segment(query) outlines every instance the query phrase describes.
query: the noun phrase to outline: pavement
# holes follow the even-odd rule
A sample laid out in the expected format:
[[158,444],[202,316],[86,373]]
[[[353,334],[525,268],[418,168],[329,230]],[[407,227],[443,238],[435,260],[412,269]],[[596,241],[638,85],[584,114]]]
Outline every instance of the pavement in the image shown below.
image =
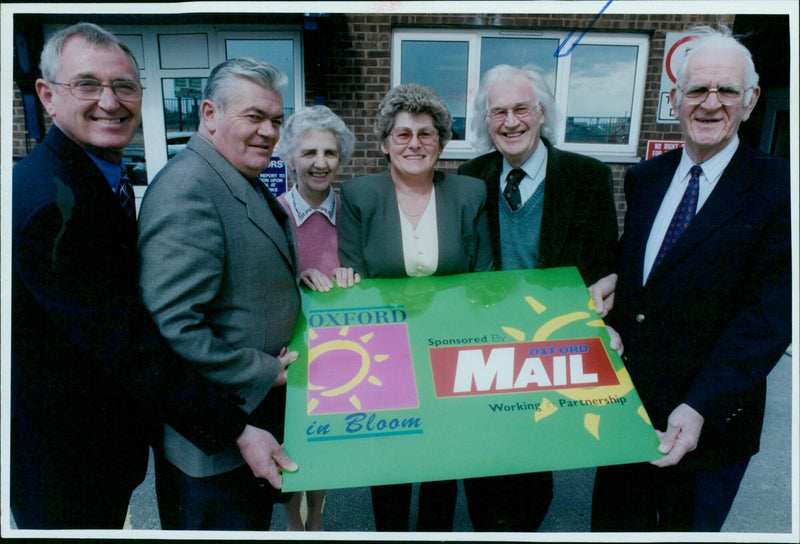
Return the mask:
[[[792,473],[797,477],[798,464],[792,453],[792,412],[798,410],[792,396],[792,356],[787,352],[769,375],[766,412],[760,452],[752,458],[736,499],[722,532],[731,534],[732,540],[798,542],[798,503],[792,504]],[[591,497],[594,475],[594,468],[554,472],[554,498],[539,533],[559,533],[561,538],[567,537],[561,533],[588,533],[590,528]],[[370,535],[358,535],[353,532],[375,532],[369,488],[328,490],[323,516],[326,532],[336,532],[341,534],[320,533],[305,536],[316,539],[337,538],[370,538]],[[152,459],[147,479],[133,494],[130,510],[130,528],[145,530],[160,529],[154,490]],[[462,486],[460,482],[454,529],[455,533],[472,533],[447,536],[465,540],[481,536],[472,532]],[[281,505],[277,505],[273,511],[272,531],[285,531],[286,523]],[[742,533],[767,533],[747,540]],[[278,533],[265,538],[282,538]],[[417,500],[417,489],[415,485],[413,500]],[[284,537],[301,535],[284,533]],[[794,481],[796,498],[798,483]],[[412,527],[416,514],[412,514]],[[414,502],[412,512],[417,510]]]

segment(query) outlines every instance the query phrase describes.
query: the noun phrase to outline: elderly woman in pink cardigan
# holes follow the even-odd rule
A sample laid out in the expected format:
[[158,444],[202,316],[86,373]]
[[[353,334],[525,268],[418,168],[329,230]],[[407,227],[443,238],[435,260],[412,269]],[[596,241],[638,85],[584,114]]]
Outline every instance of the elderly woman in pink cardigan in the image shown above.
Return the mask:
[[[340,206],[339,195],[332,189],[331,184],[339,168],[347,164],[354,150],[355,137],[342,120],[325,106],[315,106],[293,114],[283,126],[276,154],[286,161],[288,179],[296,181],[291,190],[279,196],[278,200],[286,209],[293,223],[296,235],[301,281],[312,290],[329,291],[335,283],[341,287],[350,287],[361,280],[352,268],[342,267],[339,262],[337,228]],[[304,524],[301,514],[302,492],[295,493],[285,506],[288,530],[323,530],[322,514],[325,490],[306,491],[307,516]]]
[[349,287],[361,279],[351,268],[341,267],[338,254],[337,225],[341,200],[330,185],[338,170],[350,161],[354,148],[355,137],[340,118],[325,106],[314,106],[292,115],[281,129],[281,136],[275,152],[286,161],[288,179],[296,181],[292,189],[278,198],[289,213],[294,225],[298,247],[300,278],[305,285],[314,290],[329,291],[335,283],[342,287]]

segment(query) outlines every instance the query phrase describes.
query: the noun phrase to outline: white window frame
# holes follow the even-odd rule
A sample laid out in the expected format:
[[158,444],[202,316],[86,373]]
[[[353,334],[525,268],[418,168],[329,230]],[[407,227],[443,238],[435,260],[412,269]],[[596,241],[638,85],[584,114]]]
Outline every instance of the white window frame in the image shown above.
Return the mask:
[[[560,116],[554,144],[560,148],[595,157],[606,162],[638,162],[637,152],[641,127],[645,85],[649,56],[649,37],[645,34],[587,32],[581,39],[580,43],[590,45],[618,45],[638,47],[631,111],[630,134],[627,144],[575,143],[564,142],[566,127],[566,110],[571,60],[570,55],[558,56],[554,93]],[[467,110],[466,129],[468,135],[473,121],[471,103],[478,89],[479,81],[482,37],[501,37],[558,39],[561,44],[569,35],[568,31],[542,31],[479,29],[422,29],[401,28],[393,30],[391,80],[392,87],[401,82],[402,58],[402,42],[407,41],[456,41],[469,43],[468,54]],[[441,159],[466,159],[474,157],[478,152],[467,140],[450,141],[442,154]]]
[[[391,84],[393,88],[401,83],[402,57],[402,41],[409,41],[468,42],[467,94],[468,100],[466,111],[466,134],[469,134],[471,118],[471,104],[469,98],[474,96],[477,91],[480,65],[480,55],[473,54],[475,50],[479,50],[479,37],[475,32],[453,31],[444,32],[433,30],[414,30],[396,29],[393,35],[392,50],[391,56],[392,60]],[[450,158],[466,159],[475,156],[475,148],[465,140],[452,140],[447,144],[441,158],[445,159]]]
[[[152,181],[156,174],[167,163],[166,134],[163,107],[162,78],[207,78],[212,68],[225,60],[225,39],[293,39],[294,53],[295,111],[304,108],[305,85],[303,55],[302,26],[296,25],[106,25],[106,29],[115,34],[141,35],[144,52],[144,66],[139,73],[145,88],[142,105],[142,118],[148,179]],[[199,68],[183,69],[164,69],[160,68],[158,36],[162,34],[194,34],[205,33],[208,37],[210,66],[206,69]],[[137,198],[142,198],[146,186],[134,186]]]

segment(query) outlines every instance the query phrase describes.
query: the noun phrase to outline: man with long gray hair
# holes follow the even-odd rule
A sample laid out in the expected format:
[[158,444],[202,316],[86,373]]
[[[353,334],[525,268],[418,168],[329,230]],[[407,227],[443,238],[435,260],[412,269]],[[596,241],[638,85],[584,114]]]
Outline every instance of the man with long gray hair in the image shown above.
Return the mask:
[[[553,96],[541,72],[533,65],[522,68],[498,64],[484,75],[473,105],[476,121],[473,125],[472,144],[481,151],[490,151],[461,165],[457,172],[484,180],[487,187],[486,207],[495,266],[503,270],[577,266],[587,286],[610,272],[613,266],[613,251],[617,238],[617,224],[610,167],[594,159],[555,148],[551,143],[558,114]],[[479,531],[536,531],[546,515],[553,493],[552,472],[540,472],[527,474],[464,480],[472,526]]]

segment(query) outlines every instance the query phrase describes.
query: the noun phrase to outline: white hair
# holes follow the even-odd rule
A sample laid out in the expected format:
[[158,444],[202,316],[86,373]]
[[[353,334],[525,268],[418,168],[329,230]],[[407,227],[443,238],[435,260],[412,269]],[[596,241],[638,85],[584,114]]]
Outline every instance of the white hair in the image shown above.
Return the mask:
[[738,52],[742,57],[745,67],[745,83],[746,90],[744,103],[749,106],[753,96],[753,88],[758,86],[759,76],[755,69],[751,52],[735,38],[732,32],[729,28],[722,26],[717,29],[705,25],[690,28],[689,33],[697,38],[690,41],[682,63],[677,67],[676,74],[677,89],[676,96],[676,106],[680,105],[682,94],[681,88],[685,86],[686,80],[686,72],[690,59],[699,51],[710,49],[717,50],[728,50]]
[[497,85],[506,83],[519,75],[527,79],[533,92],[537,98],[536,108],[545,112],[545,120],[541,127],[541,134],[554,141],[558,124],[559,113],[557,109],[554,96],[540,68],[530,63],[520,68],[502,63],[493,67],[486,72],[481,81],[472,106],[474,114],[470,130],[469,141],[482,154],[495,148],[487,124],[489,118],[488,107],[488,98],[491,88]]

